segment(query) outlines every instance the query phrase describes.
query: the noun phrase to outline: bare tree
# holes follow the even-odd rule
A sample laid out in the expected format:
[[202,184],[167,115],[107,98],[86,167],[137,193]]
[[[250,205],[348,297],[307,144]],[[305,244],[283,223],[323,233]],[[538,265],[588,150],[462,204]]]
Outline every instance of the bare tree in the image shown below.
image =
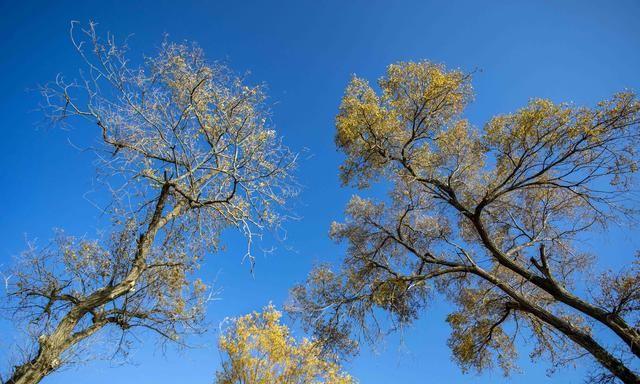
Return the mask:
[[180,341],[181,335],[198,329],[207,296],[207,286],[192,277],[202,255],[216,247],[221,230],[231,227],[239,229],[248,239],[248,258],[253,238],[269,228],[277,228],[286,215],[281,206],[297,190],[289,175],[297,158],[282,143],[270,125],[263,86],[248,86],[224,65],[206,61],[201,49],[194,45],[163,43],[157,55],[143,60],[140,66],[133,66],[126,55],[126,46],[118,46],[111,35],[102,41],[92,23],[79,34],[71,29],[72,41],[85,65],[80,81],[66,82],[60,75],[55,83],[42,89],[48,114],[55,122],[77,124],[83,121],[98,127],[102,144],[98,152],[102,178],[113,191],[114,202],[109,212],[114,221],[112,234],[101,240],[76,239],[60,234],[51,245],[26,251],[7,285],[14,315],[34,335],[27,359],[17,366],[5,383],[37,383],[48,374],[73,360],[74,354],[94,335],[105,328],[121,332],[121,340],[125,340],[130,331],[141,327],[152,330],[167,340]]
[[[346,223],[333,223],[331,236],[347,245],[347,255],[340,271],[323,264],[310,273],[307,283],[294,288],[290,310],[299,314],[330,347],[349,347],[348,334],[375,337],[386,323],[393,328],[413,322],[434,295],[442,294],[459,308],[446,318],[453,330],[449,341],[454,357],[464,370],[483,370],[497,362],[506,374],[514,368],[518,335],[537,342],[531,357],[546,357],[556,366],[590,355],[603,370],[593,378],[599,381],[618,380],[627,383],[640,383],[636,368],[640,354],[639,306],[640,282],[638,260],[618,273],[606,272],[596,280],[586,271],[593,257],[578,246],[576,240],[587,240],[594,231],[604,231],[611,222],[637,218],[632,183],[637,167],[640,103],[632,92],[622,92],[590,109],[536,99],[516,113],[495,117],[481,129],[474,129],[461,115],[472,94],[469,75],[427,62],[410,62],[391,65],[379,84],[379,94],[365,80],[355,77],[348,86],[337,117],[337,145],[347,156],[341,172],[345,183],[364,187],[381,178],[392,187],[386,202],[354,196],[348,206]],[[379,318],[384,312],[390,316],[390,324]],[[622,257],[604,254],[599,257]]]

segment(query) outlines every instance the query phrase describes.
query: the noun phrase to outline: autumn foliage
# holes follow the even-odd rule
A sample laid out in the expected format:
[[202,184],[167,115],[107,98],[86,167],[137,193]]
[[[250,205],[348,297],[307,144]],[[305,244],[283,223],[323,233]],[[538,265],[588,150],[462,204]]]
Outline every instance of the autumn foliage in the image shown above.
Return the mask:
[[[616,378],[632,384],[640,379],[627,362],[640,357],[640,334],[637,329],[640,282],[637,269],[604,273],[600,279],[591,280],[586,294],[576,284],[593,276],[585,273],[598,255],[589,254],[578,242],[594,230],[603,231],[613,222],[625,222],[637,214],[631,198],[637,169],[636,154],[640,137],[640,102],[632,92],[621,92],[591,108],[536,98],[514,113],[496,116],[481,127],[474,127],[462,114],[473,96],[469,74],[426,61],[393,63],[375,87],[355,76],[346,89],[336,120],[336,145],[346,156],[340,172],[344,183],[363,189],[376,182],[389,189],[386,200],[353,196],[346,209],[346,219],[331,226],[331,237],[347,246],[346,256],[339,270],[323,264],[312,271],[306,283],[294,288],[292,309],[330,346],[344,350],[348,336],[373,340],[386,331],[413,323],[436,297],[445,297],[457,307],[447,318],[452,331],[449,343],[454,357],[463,370],[484,370],[497,364],[507,375],[515,368],[518,340],[526,339],[535,343],[532,358],[548,358],[554,368],[588,355],[604,370],[594,375],[598,382]],[[600,338],[606,328],[617,336],[614,346]]]
[[231,320],[219,340],[219,347],[224,357],[222,368],[216,375],[216,384],[240,384],[244,383],[263,384],[355,384],[355,380],[348,374],[342,371],[341,367],[322,353],[321,345],[316,341],[304,338],[300,342],[294,338],[286,325],[281,324],[281,313],[272,304],[260,312],[256,312]]

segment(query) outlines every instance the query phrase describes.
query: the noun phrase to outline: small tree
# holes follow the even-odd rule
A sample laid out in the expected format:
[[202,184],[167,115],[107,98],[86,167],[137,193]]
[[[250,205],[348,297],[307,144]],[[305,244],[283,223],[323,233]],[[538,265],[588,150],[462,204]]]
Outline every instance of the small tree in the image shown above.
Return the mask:
[[[365,187],[379,179],[391,186],[388,202],[354,196],[348,206],[346,222],[332,224],[331,236],[347,245],[347,255],[339,272],[327,266],[319,266],[310,275],[306,284],[294,288],[292,310],[298,312],[322,339],[334,346],[341,346],[350,332],[363,330],[366,337],[376,334],[383,323],[375,318],[383,312],[391,315],[393,327],[413,322],[437,291],[445,295],[459,308],[446,318],[453,330],[448,344],[463,370],[475,369],[480,371],[497,362],[506,374],[514,367],[516,336],[528,329],[527,337],[537,341],[532,357],[547,356],[555,366],[585,355],[593,357],[605,371],[593,377],[603,382],[615,378],[627,383],[639,383],[640,377],[631,369],[640,355],[640,332],[638,328],[638,307],[640,303],[640,269],[637,261],[618,273],[607,272],[585,285],[574,283],[594,276],[584,273],[593,257],[577,246],[575,240],[587,240],[592,230],[603,231],[612,221],[630,219],[635,213],[631,182],[637,169],[636,156],[639,136],[640,104],[633,93],[622,92],[590,109],[536,99],[517,112],[492,118],[482,129],[475,129],[461,115],[472,94],[469,75],[424,61],[389,65],[386,76],[379,80],[379,94],[366,81],[355,76],[347,88],[336,121],[336,144],[347,156],[341,172],[344,183]],[[617,343],[610,344],[600,337],[606,329],[615,335]]]
[[81,82],[68,83],[60,76],[54,85],[42,88],[49,116],[59,123],[86,121],[99,128],[102,146],[97,152],[102,176],[113,192],[113,209],[109,211],[114,223],[112,234],[101,240],[74,239],[60,234],[52,244],[42,249],[32,247],[21,257],[8,286],[11,308],[32,336],[24,361],[17,365],[6,383],[16,384],[37,383],[47,374],[74,361],[91,336],[106,328],[120,332],[118,349],[125,349],[128,333],[137,328],[148,329],[171,341],[179,341],[182,334],[196,330],[206,302],[206,286],[191,277],[203,253],[215,249],[221,230],[230,227],[239,228],[250,240],[264,229],[277,227],[282,219],[280,207],[295,191],[289,175],[296,158],[280,141],[271,127],[262,86],[248,87],[224,65],[207,63],[201,49],[194,45],[163,43],[158,54],[145,60],[141,66],[133,66],[111,36],[102,42],[91,23],[80,42],[72,29],[72,42],[86,65]]
[[219,346],[224,358],[221,369],[216,375],[216,384],[223,384],[352,384],[356,381],[341,369],[339,365],[322,355],[321,344],[307,339],[297,342],[291,335],[287,326],[280,324],[281,314],[271,304],[260,313],[256,312],[231,320],[231,325],[223,331],[219,341]]

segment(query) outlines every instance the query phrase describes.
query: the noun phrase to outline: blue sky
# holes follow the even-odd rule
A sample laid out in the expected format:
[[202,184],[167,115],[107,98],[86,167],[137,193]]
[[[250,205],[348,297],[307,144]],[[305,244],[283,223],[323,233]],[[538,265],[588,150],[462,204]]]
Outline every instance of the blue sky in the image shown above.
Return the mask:
[[[239,72],[251,70],[250,81],[268,83],[275,123],[288,144],[296,150],[308,149],[297,174],[304,190],[293,206],[302,220],[288,224],[288,238],[274,254],[258,255],[254,277],[241,262],[244,244],[237,236],[226,236],[226,251],[208,256],[202,273],[209,282],[215,279],[222,290],[220,298],[209,307],[209,320],[214,326],[226,316],[233,316],[259,309],[270,301],[281,306],[291,286],[304,278],[314,262],[339,260],[341,249],[326,237],[330,221],[341,219],[344,205],[354,191],[340,186],[337,169],[342,159],[333,144],[333,121],[344,87],[353,72],[372,80],[381,76],[387,64],[401,60],[427,59],[475,72],[476,101],[468,108],[467,117],[478,127],[494,114],[513,111],[535,96],[590,105],[624,88],[640,90],[640,2],[634,1],[344,1],[175,1],[0,1],[0,73],[2,88],[0,95],[0,264],[7,266],[25,245],[25,237],[47,240],[52,234],[52,228],[65,228],[71,234],[94,236],[99,228],[100,214],[89,201],[94,171],[91,154],[76,150],[69,142],[91,142],[98,132],[82,127],[69,131],[36,128],[38,94],[27,90],[54,78],[58,71],[73,75],[79,63],[67,36],[70,20],[96,20],[102,32],[110,31],[121,38],[133,33],[131,44],[133,55],[152,54],[166,32],[173,39],[197,41],[212,59],[223,59]],[[449,331],[444,321],[447,304],[437,303],[416,324],[373,350],[366,348],[347,368],[364,383],[512,383],[582,382],[585,368],[567,369],[549,379],[544,372],[549,367],[522,359],[523,373],[506,380],[496,371],[479,376],[462,374],[452,362],[445,342]],[[95,384],[119,382],[154,383],[211,383],[219,361],[215,329],[196,341],[203,347],[182,352],[169,348],[164,355],[149,341],[138,347],[131,356],[135,364],[119,366],[99,361],[61,372],[44,380],[48,384],[90,381]],[[595,251],[608,251],[601,265],[619,267],[640,244],[631,232],[619,231],[614,236],[594,236],[591,245]],[[0,328],[0,360],[14,336],[5,323]]]

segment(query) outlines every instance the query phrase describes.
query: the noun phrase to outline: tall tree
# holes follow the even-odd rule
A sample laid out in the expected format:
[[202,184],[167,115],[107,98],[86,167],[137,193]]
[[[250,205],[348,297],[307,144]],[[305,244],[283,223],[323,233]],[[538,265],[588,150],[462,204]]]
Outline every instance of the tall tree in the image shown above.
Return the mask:
[[281,324],[281,313],[272,304],[259,313],[254,313],[230,320],[230,325],[224,329],[219,341],[219,346],[224,359],[221,368],[216,375],[216,384],[354,384],[355,380],[349,374],[345,373],[337,363],[323,355],[321,345],[317,341],[306,339],[297,342],[286,325]]
[[[329,346],[342,346],[348,334],[374,336],[384,323],[394,327],[413,322],[436,293],[445,295],[458,308],[446,318],[453,330],[448,344],[463,370],[475,369],[480,371],[497,363],[507,374],[514,366],[517,336],[523,334],[537,341],[532,357],[548,357],[555,366],[589,355],[604,369],[592,377],[601,382],[617,379],[626,383],[639,383],[637,366],[640,355],[639,305],[640,301],[639,261],[634,262],[618,272],[606,272],[585,284],[575,284],[593,276],[584,272],[594,257],[623,259],[623,254],[590,255],[576,240],[588,240],[593,231],[604,231],[611,222],[637,218],[632,184],[637,168],[640,103],[632,92],[622,92],[590,109],[538,99],[512,114],[497,116],[478,130],[461,116],[472,95],[469,74],[424,61],[392,64],[378,83],[379,93],[364,80],[354,77],[346,89],[336,121],[336,144],[347,155],[341,170],[343,182],[363,188],[381,179],[390,190],[388,199],[381,201],[354,196],[346,209],[346,222],[332,224],[331,235],[348,246],[342,267],[336,271],[326,264],[315,268],[304,285],[294,287],[292,306]],[[386,312],[392,320],[387,323],[376,318]],[[610,331],[616,340],[603,336]]]
[[50,246],[30,249],[20,258],[8,286],[11,309],[32,336],[24,361],[17,365],[5,383],[16,384],[36,383],[53,371],[74,361],[92,336],[104,329],[119,332],[119,349],[125,348],[128,334],[136,328],[146,328],[169,340],[178,341],[183,333],[196,330],[203,313],[207,290],[201,282],[192,278],[201,256],[216,248],[221,230],[235,227],[246,235],[250,248],[252,239],[264,229],[278,226],[284,217],[281,205],[296,191],[289,175],[296,158],[282,143],[269,123],[269,115],[262,86],[248,86],[224,65],[206,61],[202,50],[195,45],[164,43],[156,56],[144,59],[140,66],[131,65],[125,47],[117,46],[112,36],[102,41],[91,24],[79,34],[71,32],[73,43],[85,65],[80,82],[67,82],[60,76],[53,85],[42,88],[48,114],[55,122],[79,124],[83,119],[99,129],[102,147],[97,150],[102,179],[113,191],[113,208],[108,212],[114,220],[112,234],[100,240],[75,239],[61,234]]

